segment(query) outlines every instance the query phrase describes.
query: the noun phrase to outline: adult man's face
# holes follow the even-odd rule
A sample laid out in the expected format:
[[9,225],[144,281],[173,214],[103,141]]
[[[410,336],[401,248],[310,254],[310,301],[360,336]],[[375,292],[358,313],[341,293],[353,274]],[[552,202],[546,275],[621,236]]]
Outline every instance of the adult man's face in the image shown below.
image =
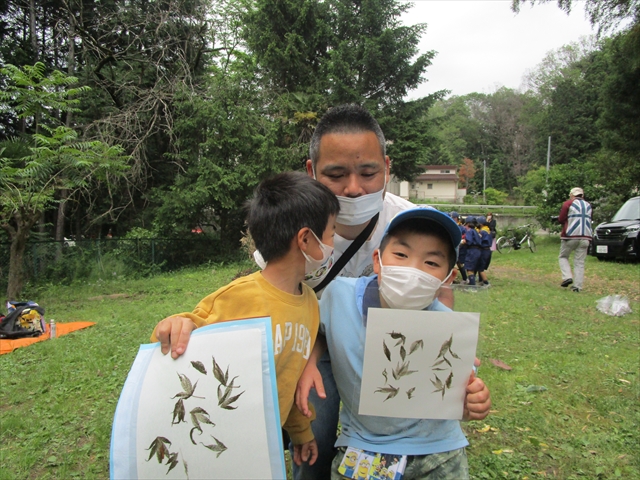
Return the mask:
[[[389,157],[383,155],[375,133],[371,132],[361,132],[359,133],[332,133],[324,135],[320,140],[319,157],[315,169],[316,179],[328,187],[335,195],[354,198],[364,195],[378,192],[385,187],[385,178],[389,179]],[[313,176],[312,160],[307,160],[307,171],[309,175]]]

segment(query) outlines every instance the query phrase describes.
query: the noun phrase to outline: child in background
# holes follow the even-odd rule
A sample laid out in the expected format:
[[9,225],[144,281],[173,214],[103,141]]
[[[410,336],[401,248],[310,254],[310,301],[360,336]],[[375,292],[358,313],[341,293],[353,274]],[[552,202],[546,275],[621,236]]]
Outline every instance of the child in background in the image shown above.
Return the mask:
[[[320,303],[321,313],[321,325],[331,357],[333,372],[343,404],[340,415],[342,429],[337,442],[338,452],[332,464],[331,480],[344,479],[345,467],[354,464],[352,452],[356,448],[363,456],[384,457],[390,455],[406,465],[403,480],[412,480],[428,478],[469,479],[465,448],[468,443],[457,420],[434,420],[391,418],[358,414],[360,399],[368,308],[391,308],[438,311],[451,311],[436,299],[437,292],[441,286],[451,283],[461,237],[460,228],[447,215],[431,208],[415,208],[398,213],[388,225],[379,249],[373,253],[374,276],[358,278],[338,277],[325,289]],[[483,419],[488,414],[491,402],[488,389],[482,381],[471,372],[466,397],[464,419]],[[315,378],[319,378],[319,373],[310,371],[321,354],[323,342],[317,342],[305,373]],[[299,390],[296,394],[296,401],[302,412],[307,414],[306,401],[307,392]],[[322,386],[315,382],[317,390]]]
[[267,316],[271,317],[280,418],[294,445],[294,460],[298,465],[307,460],[313,465],[317,456],[317,447],[311,428],[311,420],[301,414],[294,404],[295,388],[308,359],[315,341],[319,324],[318,300],[312,289],[303,283],[306,274],[332,262],[335,221],[340,208],[337,198],[327,187],[306,175],[298,172],[287,172],[264,181],[257,187],[248,207],[248,229],[266,264],[264,270],[238,279],[203,299],[193,311],[169,317],[158,323],[152,336],[151,341],[160,341],[163,355],[171,351],[173,359],[179,357],[186,349],[192,330],[211,323]]
[[476,229],[476,218],[472,216],[467,216],[465,223],[466,227],[465,238],[465,242],[467,246],[467,251],[465,261],[465,268],[467,271],[470,286],[476,285],[476,277],[475,273],[478,269],[480,263],[481,253],[481,239],[479,234]]
[[480,239],[481,247],[480,260],[478,264],[478,282],[484,285],[490,285],[486,271],[490,265],[492,253],[491,248],[493,240],[486,217],[480,216],[476,218],[477,228]]
[[466,227],[462,223],[461,219],[458,213],[453,211],[448,214],[456,223],[460,229],[462,240],[459,247],[458,259],[457,260],[456,265],[461,275],[463,284],[468,282],[467,272],[464,266],[466,257],[467,247],[464,234],[466,233]]

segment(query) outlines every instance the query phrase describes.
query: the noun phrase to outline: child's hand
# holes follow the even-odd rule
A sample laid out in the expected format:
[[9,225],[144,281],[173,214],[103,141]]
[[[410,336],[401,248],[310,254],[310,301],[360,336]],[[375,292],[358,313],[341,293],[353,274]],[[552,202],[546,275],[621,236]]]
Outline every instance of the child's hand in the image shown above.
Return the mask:
[[313,465],[318,457],[318,447],[315,439],[311,441],[301,445],[294,445],[294,456],[293,461],[299,466],[304,462],[308,461],[309,465]]
[[[489,390],[482,380],[475,376],[475,372],[472,372],[466,389],[466,394],[463,415],[463,420],[483,420],[489,413],[491,405],[490,393]],[[478,366],[480,362],[476,359],[475,365]]]
[[166,355],[171,348],[171,357],[175,359],[185,352],[191,333],[196,327],[193,321],[187,318],[175,316],[166,318],[158,323],[155,330],[156,337],[161,344],[161,352]]
[[315,362],[309,361],[305,367],[298,382],[295,395],[295,402],[298,409],[304,416],[311,418],[312,414],[311,410],[308,407],[308,398],[311,388],[315,388],[318,396],[323,399],[327,397],[326,396],[321,375]]

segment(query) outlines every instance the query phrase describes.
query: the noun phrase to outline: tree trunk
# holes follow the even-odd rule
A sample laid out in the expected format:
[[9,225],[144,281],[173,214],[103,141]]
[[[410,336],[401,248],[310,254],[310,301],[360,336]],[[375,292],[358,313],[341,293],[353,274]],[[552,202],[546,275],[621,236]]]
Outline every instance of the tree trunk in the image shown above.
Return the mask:
[[34,60],[34,64],[38,59],[38,46],[36,28],[36,15],[35,0],[30,0],[29,5],[29,24],[31,45],[33,50]]
[[24,274],[23,270],[24,254],[31,229],[36,222],[41,217],[41,212],[26,212],[22,211],[14,215],[15,224],[15,228],[9,225],[3,225],[3,228],[8,232],[10,241],[10,255],[7,292],[7,300],[17,300],[21,292],[24,285]]
[[60,260],[62,253],[62,245],[64,240],[65,224],[65,212],[67,204],[68,193],[68,189],[62,189],[60,201],[58,205],[58,209],[56,222],[56,226],[55,239],[58,243],[56,247],[56,261]]

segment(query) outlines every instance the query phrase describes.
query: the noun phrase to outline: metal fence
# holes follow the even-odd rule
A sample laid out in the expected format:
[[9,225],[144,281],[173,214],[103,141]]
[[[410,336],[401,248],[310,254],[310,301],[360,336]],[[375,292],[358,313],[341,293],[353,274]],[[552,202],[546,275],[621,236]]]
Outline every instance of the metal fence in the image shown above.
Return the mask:
[[[152,271],[169,271],[188,265],[193,265],[216,261],[230,252],[223,251],[219,239],[204,236],[200,238],[176,239],[159,238],[114,239],[91,239],[56,241],[51,240],[39,241],[30,241],[27,245],[23,261],[23,272],[28,280],[55,280],[88,277],[93,272],[103,270],[105,274],[115,274],[148,273]],[[0,243],[0,286],[6,286],[9,267],[10,243]]]

